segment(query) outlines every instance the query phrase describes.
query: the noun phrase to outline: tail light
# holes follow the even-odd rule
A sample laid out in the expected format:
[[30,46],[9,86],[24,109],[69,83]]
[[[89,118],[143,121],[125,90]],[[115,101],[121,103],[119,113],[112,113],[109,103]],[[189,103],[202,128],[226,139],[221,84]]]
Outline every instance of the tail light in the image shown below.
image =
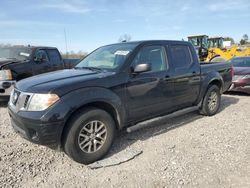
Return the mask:
[[230,74],[232,78],[234,75],[234,70],[233,66],[231,66],[230,70]]

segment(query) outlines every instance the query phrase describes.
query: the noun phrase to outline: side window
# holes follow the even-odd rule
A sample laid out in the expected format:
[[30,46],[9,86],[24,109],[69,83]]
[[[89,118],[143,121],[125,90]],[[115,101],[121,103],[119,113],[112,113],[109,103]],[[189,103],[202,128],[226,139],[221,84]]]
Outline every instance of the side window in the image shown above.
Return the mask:
[[175,68],[175,69],[184,68],[188,68],[192,63],[192,59],[189,47],[187,46],[175,45],[177,46],[170,46],[170,51],[172,58],[173,64]]
[[145,63],[151,65],[151,72],[154,72],[166,70],[168,68],[166,62],[166,55],[165,48],[162,46],[148,46],[143,48],[138,52],[138,53],[133,61],[132,65],[135,67],[136,65]]
[[40,49],[36,51],[35,54],[35,58],[41,60],[45,62],[49,61],[47,54],[45,50]]
[[46,50],[48,51],[49,58],[52,63],[60,63],[61,61],[60,55],[58,51],[53,49]]

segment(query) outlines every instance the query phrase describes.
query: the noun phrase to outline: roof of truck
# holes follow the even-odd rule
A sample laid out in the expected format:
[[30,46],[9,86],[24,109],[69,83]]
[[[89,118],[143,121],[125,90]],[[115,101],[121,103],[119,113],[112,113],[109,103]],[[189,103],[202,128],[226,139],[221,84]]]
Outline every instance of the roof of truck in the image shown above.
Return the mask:
[[135,41],[123,42],[111,44],[108,45],[121,44],[138,44],[136,45],[142,44],[157,43],[170,43],[181,44],[185,44],[183,43],[188,44],[189,44],[191,43],[187,41],[175,40],[143,40],[139,41]]
[[0,48],[24,48],[35,49],[39,48],[54,49],[58,49],[55,47],[41,46],[29,46],[31,45],[26,46],[22,45],[16,45],[12,46],[1,46]]

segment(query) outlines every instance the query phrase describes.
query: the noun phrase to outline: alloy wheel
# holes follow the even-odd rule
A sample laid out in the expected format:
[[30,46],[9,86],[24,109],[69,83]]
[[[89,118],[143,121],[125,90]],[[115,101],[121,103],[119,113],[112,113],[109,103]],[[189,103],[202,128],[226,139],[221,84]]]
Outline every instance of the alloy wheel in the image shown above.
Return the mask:
[[78,143],[81,150],[86,153],[93,153],[97,151],[102,147],[106,140],[107,134],[107,130],[105,125],[103,122],[96,120],[95,121],[91,121],[85,124],[81,130],[78,137]]
[[216,92],[214,91],[212,91],[209,96],[208,99],[208,107],[210,111],[214,111],[216,109],[218,101],[218,96]]

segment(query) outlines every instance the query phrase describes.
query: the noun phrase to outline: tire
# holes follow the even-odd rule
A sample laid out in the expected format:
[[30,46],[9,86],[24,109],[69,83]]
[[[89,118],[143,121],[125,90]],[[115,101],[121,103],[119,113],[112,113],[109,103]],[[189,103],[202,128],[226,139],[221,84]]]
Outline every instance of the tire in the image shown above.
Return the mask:
[[110,114],[103,110],[94,108],[89,108],[91,109],[86,109],[81,111],[74,115],[74,116],[70,121],[68,125],[63,143],[64,150],[67,155],[75,161],[84,164],[88,164],[98,160],[105,156],[107,152],[108,152],[112,145],[115,134],[115,124],[113,119]]
[[7,106],[8,104],[9,98],[11,97],[7,96],[0,96],[0,107],[3,106]]
[[200,113],[207,116],[210,116],[215,115],[218,111],[220,106],[221,100],[220,88],[216,85],[210,85],[208,88],[203,100]]

